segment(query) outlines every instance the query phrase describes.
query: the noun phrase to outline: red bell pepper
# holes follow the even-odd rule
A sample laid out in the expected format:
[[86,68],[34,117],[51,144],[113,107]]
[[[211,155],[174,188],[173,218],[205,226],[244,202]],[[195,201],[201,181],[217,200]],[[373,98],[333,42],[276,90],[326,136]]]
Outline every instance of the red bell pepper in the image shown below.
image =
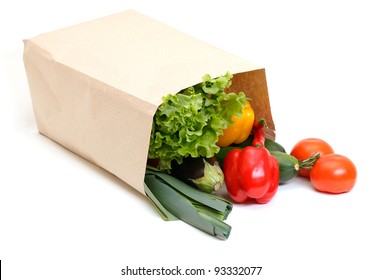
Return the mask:
[[255,123],[253,127],[254,138],[252,146],[248,146],[241,150],[239,149],[234,149],[228,153],[224,160],[223,169],[225,177],[225,181],[228,192],[232,199],[237,202],[243,202],[251,198],[256,200],[257,203],[264,204],[270,201],[274,196],[278,188],[280,175],[278,162],[275,157],[273,157],[265,147],[264,144],[265,137],[263,129],[265,122],[263,118],[260,121]]

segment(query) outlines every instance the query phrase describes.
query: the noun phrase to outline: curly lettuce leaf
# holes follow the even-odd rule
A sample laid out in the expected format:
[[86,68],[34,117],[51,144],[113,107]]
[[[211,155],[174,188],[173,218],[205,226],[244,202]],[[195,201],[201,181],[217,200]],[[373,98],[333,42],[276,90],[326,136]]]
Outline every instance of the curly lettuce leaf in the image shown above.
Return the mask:
[[231,118],[235,115],[239,117],[242,115],[242,110],[246,103],[246,97],[243,92],[235,93],[225,93],[225,89],[231,85],[232,76],[228,71],[225,75],[212,79],[209,74],[204,76],[201,83],[183,90],[176,94],[169,94],[163,97],[163,102],[158,108],[154,118],[151,134],[149,152],[149,157],[159,159],[159,169],[164,170],[171,170],[171,161],[176,160],[179,164],[182,163],[184,157],[211,157],[218,153],[219,148],[216,144],[218,138],[227,127],[233,122]]

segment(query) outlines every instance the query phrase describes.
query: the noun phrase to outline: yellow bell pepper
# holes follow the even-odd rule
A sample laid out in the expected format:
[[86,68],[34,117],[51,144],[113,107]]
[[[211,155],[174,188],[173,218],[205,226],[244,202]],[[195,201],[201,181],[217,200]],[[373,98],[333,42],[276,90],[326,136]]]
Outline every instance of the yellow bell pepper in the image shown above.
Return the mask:
[[226,129],[224,130],[222,136],[221,134],[216,144],[220,147],[224,147],[228,146],[232,144],[239,144],[245,141],[249,136],[251,132],[255,117],[255,113],[250,104],[250,102],[246,101],[246,105],[243,109],[242,116],[239,118],[234,115],[232,119],[234,123]]

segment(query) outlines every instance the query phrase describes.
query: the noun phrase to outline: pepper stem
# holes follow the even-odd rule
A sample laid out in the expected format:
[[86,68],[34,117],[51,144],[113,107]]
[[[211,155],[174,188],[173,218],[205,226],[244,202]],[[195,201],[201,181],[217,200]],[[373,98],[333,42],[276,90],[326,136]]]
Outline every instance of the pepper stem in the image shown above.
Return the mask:
[[266,120],[264,118],[260,118],[257,122],[257,120],[255,120],[252,131],[254,136],[254,138],[252,142],[252,146],[259,148],[264,147],[265,145],[265,134],[263,129],[266,124]]
[[317,152],[316,152],[313,154],[308,158],[304,160],[300,160],[299,163],[299,167],[302,168],[307,169],[311,169],[319,158],[320,158],[320,154]]
[[257,123],[257,127],[259,128],[263,128],[266,124],[266,120],[264,118],[260,118]]

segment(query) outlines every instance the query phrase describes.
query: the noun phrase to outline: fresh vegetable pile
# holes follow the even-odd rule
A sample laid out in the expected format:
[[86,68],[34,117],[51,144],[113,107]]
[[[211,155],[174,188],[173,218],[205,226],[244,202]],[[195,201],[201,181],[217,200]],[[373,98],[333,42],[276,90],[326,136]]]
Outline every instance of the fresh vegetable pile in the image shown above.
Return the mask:
[[[183,90],[176,94],[169,94],[163,98],[163,103],[158,108],[153,121],[145,181],[146,194],[165,220],[179,219],[218,238],[227,239],[232,228],[224,222],[231,211],[234,203],[250,202],[261,204],[269,203],[276,194],[279,187],[297,176],[307,177],[316,190],[328,193],[342,193],[350,191],[355,185],[357,174],[356,167],[349,158],[335,153],[329,143],[317,138],[309,138],[299,141],[288,155],[282,145],[265,136],[266,119],[256,116],[250,102],[256,102],[246,97],[243,92],[236,93],[227,91],[231,84],[232,75],[227,73],[217,78],[212,78],[208,75],[203,76],[201,83]],[[225,186],[231,201],[221,198],[218,192]]]

